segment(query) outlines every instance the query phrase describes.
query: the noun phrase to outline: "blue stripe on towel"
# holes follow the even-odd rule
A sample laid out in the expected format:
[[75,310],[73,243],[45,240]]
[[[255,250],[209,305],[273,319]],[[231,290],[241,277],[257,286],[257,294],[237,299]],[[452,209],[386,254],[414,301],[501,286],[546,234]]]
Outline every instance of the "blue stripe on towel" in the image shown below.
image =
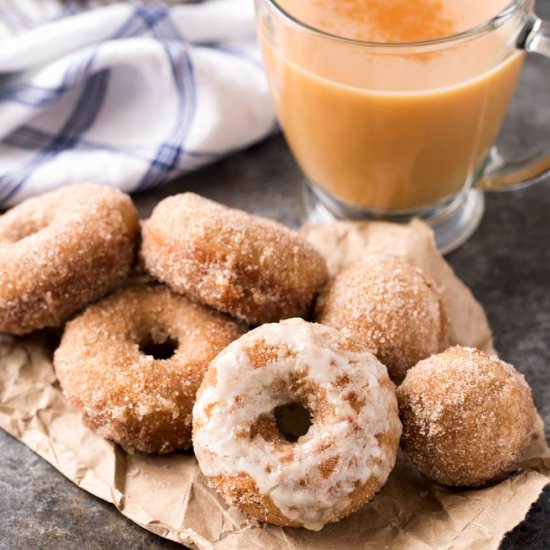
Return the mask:
[[47,106],[57,100],[66,92],[74,88],[81,83],[85,75],[89,72],[89,68],[96,54],[94,50],[91,54],[86,54],[84,64],[81,58],[71,63],[64,72],[61,84],[57,87],[49,88],[21,82],[7,87],[0,91],[0,101],[11,101],[42,108]]
[[[53,158],[65,150],[74,148],[83,132],[88,129],[95,119],[102,105],[108,85],[109,71],[104,70],[90,76],[85,83],[74,108],[59,134],[41,149],[35,157],[26,165],[14,173],[8,174],[0,178],[0,203],[7,201],[20,191],[22,187],[36,168]],[[85,74],[89,74],[96,52],[70,67],[70,73],[76,78],[82,78]]]
[[136,190],[145,190],[166,179],[177,167],[192,120],[195,111],[196,95],[193,67],[188,50],[180,34],[168,16],[170,11],[165,8],[146,6],[140,6],[115,35],[118,38],[132,36],[150,30],[154,37],[162,44],[171,68],[179,100],[178,111],[173,129],[158,149],[147,170],[137,185]]
[[[82,151],[99,150],[107,151],[112,153],[124,155],[150,163],[156,162],[163,170],[168,171],[173,169],[174,161],[171,154],[158,154],[158,149],[150,149],[137,147],[119,146],[99,142],[83,138],[80,138],[74,148]],[[55,136],[42,130],[27,126],[22,126],[3,139],[2,144],[20,149],[33,151],[39,149],[45,148],[51,141],[55,139]],[[217,152],[197,151],[187,150],[181,147],[177,146],[180,151],[180,156],[207,160],[214,159],[226,155],[226,153]],[[230,154],[235,152],[230,150]],[[172,144],[170,147],[175,148]],[[167,160],[166,164],[163,159]]]
[[[22,126],[3,139],[2,144],[20,149],[33,151],[45,148],[55,139],[54,135],[45,131],[28,126]],[[139,147],[117,146],[107,143],[103,143],[87,139],[81,137],[73,148],[83,151],[87,151],[100,150],[127,156],[149,163],[156,157],[157,149]],[[166,164],[165,169],[170,169],[170,165]],[[159,158],[158,163],[162,162]]]
[[168,8],[149,6],[138,6],[127,20],[112,37],[111,39],[115,40],[123,38],[127,38],[141,35],[147,30],[153,30],[159,22],[168,17],[169,12]]
[[56,88],[46,88],[30,84],[23,83],[19,83],[0,91],[0,101],[10,101],[19,103],[34,107],[44,107],[58,99],[67,89],[64,83]]
[[[172,132],[158,149],[157,154],[135,190],[145,190],[168,178],[176,170],[196,109],[196,86],[193,66],[187,46],[182,43],[171,43],[165,45],[165,50],[171,64],[174,80],[178,93],[179,102],[178,111]],[[175,151],[173,161],[168,168],[164,168],[164,163],[158,160],[163,158],[167,149]]]
[[[158,149],[155,157],[136,188],[140,191],[150,188],[170,177],[177,169],[181,155],[184,151],[185,143],[196,109],[196,85],[193,66],[187,45],[169,17],[156,20],[151,29],[154,37],[161,42],[172,70],[172,74],[179,98],[178,111],[173,129]],[[168,151],[171,155],[168,164],[166,160]]]

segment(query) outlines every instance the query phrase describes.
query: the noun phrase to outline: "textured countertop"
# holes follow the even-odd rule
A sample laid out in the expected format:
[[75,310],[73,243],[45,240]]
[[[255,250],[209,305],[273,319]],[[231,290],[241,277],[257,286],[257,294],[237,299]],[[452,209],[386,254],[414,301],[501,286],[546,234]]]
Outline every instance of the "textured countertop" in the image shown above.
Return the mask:
[[[550,439],[550,180],[522,191],[488,196],[486,214],[478,231],[470,241],[447,258],[459,276],[467,283],[486,309],[495,335],[496,347],[503,358],[517,366],[525,374],[533,389],[537,405],[546,422],[547,435]],[[148,533],[125,519],[112,507],[80,490],[22,444],[0,431],[0,549],[34,549],[71,550],[77,547],[87,550],[109,548],[183,548]],[[136,199],[144,216],[162,196],[186,190],[192,190],[227,204],[274,218],[291,226],[298,226],[301,220],[300,187],[302,178],[282,139],[275,137],[251,149]],[[532,55],[528,60],[517,99],[504,130],[506,147],[520,155],[544,140],[550,147],[550,99],[549,88],[550,62]],[[508,536],[502,548],[550,549],[550,490],[546,490],[532,509],[527,519]],[[538,11],[550,19],[550,0],[541,0]]]

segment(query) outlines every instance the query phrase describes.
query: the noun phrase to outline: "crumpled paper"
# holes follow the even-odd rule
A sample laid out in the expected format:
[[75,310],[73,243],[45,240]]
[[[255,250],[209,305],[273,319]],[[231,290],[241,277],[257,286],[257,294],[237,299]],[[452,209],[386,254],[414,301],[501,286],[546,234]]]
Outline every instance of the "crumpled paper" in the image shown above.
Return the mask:
[[[205,483],[191,451],[160,457],[129,454],[94,434],[82,422],[79,414],[66,403],[56,382],[46,335],[39,334],[23,339],[0,335],[0,426],[28,446],[81,488],[111,503],[129,519],[158,535],[200,550],[246,550],[255,548],[300,550],[371,549],[389,548],[393,550],[448,549],[496,549],[505,534],[522,520],[544,486],[550,482],[550,451],[544,439],[542,422],[540,418],[531,444],[512,475],[497,484],[477,490],[451,490],[429,482],[401,457],[387,484],[371,503],[350,517],[319,532],[262,525],[227,507]],[[484,312],[471,293],[456,277],[436,249],[431,232],[421,221],[402,226],[379,223],[346,223],[307,226],[301,231],[326,257],[332,272],[370,252],[388,252],[408,258],[428,272],[441,289],[449,311],[451,342],[492,350],[491,332]]]

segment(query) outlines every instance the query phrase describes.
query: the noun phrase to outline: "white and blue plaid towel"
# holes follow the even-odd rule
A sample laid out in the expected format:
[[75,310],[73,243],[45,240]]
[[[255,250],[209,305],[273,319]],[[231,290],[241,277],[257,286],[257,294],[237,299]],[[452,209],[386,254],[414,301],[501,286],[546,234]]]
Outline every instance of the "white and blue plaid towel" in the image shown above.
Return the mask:
[[0,75],[0,208],[12,205],[30,196],[68,184],[87,181],[112,185],[129,192],[151,188],[262,139],[274,129],[275,117],[255,42],[252,0],[218,0],[196,5],[172,5],[121,3],[98,8],[68,17],[60,17],[30,30],[9,35],[6,14],[15,15],[9,4],[34,5],[31,0],[0,0]]

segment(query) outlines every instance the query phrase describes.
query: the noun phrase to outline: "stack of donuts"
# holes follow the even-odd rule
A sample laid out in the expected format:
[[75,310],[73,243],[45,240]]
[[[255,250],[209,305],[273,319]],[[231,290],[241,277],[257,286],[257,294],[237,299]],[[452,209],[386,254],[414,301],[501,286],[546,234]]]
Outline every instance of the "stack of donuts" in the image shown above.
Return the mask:
[[119,191],[98,185],[78,185],[31,199],[0,216],[0,331],[19,336],[50,327],[64,328],[53,364],[64,394],[91,429],[129,451],[159,454],[192,447],[201,470],[211,486],[231,504],[258,520],[278,525],[314,529],[342,519],[370,501],[384,485],[396,462],[399,445],[419,471],[434,481],[449,486],[479,486],[508,472],[530,440],[536,414],[529,386],[513,366],[478,350],[449,345],[447,313],[438,288],[422,270],[393,255],[364,257],[330,278],[323,257],[297,234],[276,223],[219,205],[189,192],[159,202],[149,219],[140,224],[131,198]]

